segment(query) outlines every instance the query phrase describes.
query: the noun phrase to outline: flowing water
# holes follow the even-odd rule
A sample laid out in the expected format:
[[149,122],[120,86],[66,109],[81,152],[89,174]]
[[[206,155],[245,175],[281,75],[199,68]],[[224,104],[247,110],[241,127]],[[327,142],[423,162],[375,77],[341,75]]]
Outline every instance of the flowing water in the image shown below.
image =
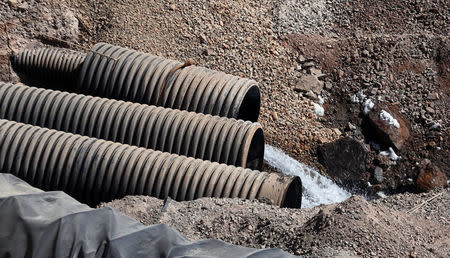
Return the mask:
[[297,161],[289,156],[281,150],[275,147],[266,144],[264,158],[269,165],[276,168],[276,169],[285,174],[298,176],[301,178],[303,187],[302,202],[302,208],[310,208],[322,204],[330,204],[344,201],[352,195],[350,193],[337,185],[329,179],[323,176],[315,169]]

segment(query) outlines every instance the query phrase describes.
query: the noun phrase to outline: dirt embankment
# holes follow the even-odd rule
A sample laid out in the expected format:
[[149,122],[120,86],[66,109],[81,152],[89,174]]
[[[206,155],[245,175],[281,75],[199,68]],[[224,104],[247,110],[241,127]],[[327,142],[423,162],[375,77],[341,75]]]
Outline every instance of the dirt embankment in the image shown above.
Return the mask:
[[277,247],[297,255],[304,255],[313,257],[334,256],[348,257],[352,256],[403,257],[407,256],[418,257],[446,257],[450,251],[450,190],[446,189],[419,195],[413,194],[402,194],[370,202],[359,196],[352,197],[343,203],[317,207],[310,209],[283,209],[255,201],[248,201],[232,199],[214,199],[206,198],[187,202],[163,201],[151,197],[131,196],[102,205],[113,207],[145,224],[166,223],[192,239],[214,238],[241,245],[260,248]]

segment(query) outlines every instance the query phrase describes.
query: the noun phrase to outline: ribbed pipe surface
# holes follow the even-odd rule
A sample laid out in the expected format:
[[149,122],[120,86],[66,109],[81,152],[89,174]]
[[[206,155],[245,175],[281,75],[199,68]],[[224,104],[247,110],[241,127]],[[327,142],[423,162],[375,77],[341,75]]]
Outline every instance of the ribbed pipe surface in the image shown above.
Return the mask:
[[[98,43],[86,54],[75,54],[71,51],[59,49],[32,49],[15,56],[13,61],[15,69],[30,75],[38,75],[50,77],[71,75],[78,80],[76,91],[80,93],[141,103],[226,117],[252,121],[257,121],[260,108],[260,91],[256,81],[200,67],[183,63],[104,43]],[[61,88],[66,89],[68,84],[72,86],[72,81],[60,84]]]
[[80,200],[93,204],[119,198],[128,195],[148,195],[160,198],[170,197],[178,201],[189,200],[203,197],[246,198],[244,199],[267,198],[279,206],[300,207],[301,197],[301,183],[298,177],[285,176],[275,173],[271,174],[182,156],[87,137],[0,119],[0,171],[9,172],[44,190],[62,190]]
[[79,91],[93,95],[119,99],[148,104],[155,105],[196,112],[253,121],[257,120],[259,114],[260,100],[259,88],[255,81],[192,65],[185,67],[179,62],[116,46],[105,43],[98,43],[87,55],[80,72]]
[[262,129],[260,124],[251,122],[172,109],[88,96],[83,95],[31,87],[17,84],[5,83],[0,82],[0,118],[78,134],[153,149],[227,164],[255,169],[261,169],[264,155],[264,138]]
[[64,80],[69,80],[73,81],[77,80],[79,71],[83,62],[84,62],[86,54],[65,49],[53,48],[38,48],[34,49],[28,49],[12,57],[12,64],[16,71],[39,78],[53,81],[64,82]]

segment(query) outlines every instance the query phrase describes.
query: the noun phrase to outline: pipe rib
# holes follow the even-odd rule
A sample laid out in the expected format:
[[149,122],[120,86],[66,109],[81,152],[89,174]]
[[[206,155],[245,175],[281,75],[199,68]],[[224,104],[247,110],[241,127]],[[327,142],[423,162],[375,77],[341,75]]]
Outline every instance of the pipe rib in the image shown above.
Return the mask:
[[170,197],[178,201],[189,200],[204,197],[242,198],[249,199],[269,198],[276,205],[284,207],[300,207],[301,197],[301,180],[297,177],[271,174],[172,154],[87,137],[0,119],[0,171],[6,171],[23,179],[34,186],[47,190],[62,190],[80,200],[93,204],[119,198],[128,195],[148,195],[160,198]]
[[261,169],[264,155],[264,135],[260,124],[252,122],[171,109],[102,98],[25,86],[23,85],[0,82],[0,118],[88,136],[186,156],[254,169]]

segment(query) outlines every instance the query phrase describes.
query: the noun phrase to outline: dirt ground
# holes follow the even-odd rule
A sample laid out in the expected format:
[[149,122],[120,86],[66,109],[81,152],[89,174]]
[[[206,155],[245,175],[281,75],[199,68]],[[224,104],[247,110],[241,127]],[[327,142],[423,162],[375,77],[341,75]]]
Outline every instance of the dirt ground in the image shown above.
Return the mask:
[[445,189],[423,194],[401,194],[369,202],[360,196],[355,196],[342,203],[306,209],[293,209],[279,208],[255,201],[204,198],[187,202],[164,201],[144,196],[131,196],[102,205],[113,207],[147,225],[165,223],[192,239],[214,238],[241,245],[259,248],[277,247],[294,254],[309,257],[408,257],[447,257],[450,252],[450,189]]
[[[267,143],[280,148],[298,160],[319,169],[326,175],[326,169],[318,162],[317,147],[346,136],[351,136],[363,142],[369,151],[365,167],[370,187],[393,193],[418,191],[416,183],[420,169],[419,164],[427,159],[450,178],[449,106],[450,84],[450,6],[446,0],[378,0],[374,1],[320,0],[203,1],[199,0],[178,1],[116,0],[6,0],[0,2],[0,80],[16,82],[20,80],[10,66],[10,56],[26,48],[46,45],[86,51],[97,42],[107,42],[178,60],[194,59],[198,65],[254,79],[260,83],[262,98],[260,122],[263,126]],[[257,247],[279,247],[292,253],[310,256],[429,256],[444,257],[449,255],[449,188],[440,191],[421,194],[406,193],[370,202],[356,196],[341,204],[298,210],[280,209],[257,202],[209,199],[180,203],[171,202],[166,212],[161,213],[162,201],[146,197],[128,197],[112,205],[148,224],[159,222],[167,223],[192,238],[214,237],[239,244]],[[405,119],[411,134],[404,146],[395,152],[402,158],[394,162],[384,161],[380,151],[363,130],[363,105],[352,100],[352,96],[363,96],[392,107]],[[374,185],[375,168],[383,162],[383,183]],[[413,212],[409,210],[439,193],[443,194]],[[318,115],[317,106],[324,107],[324,116]],[[309,75],[314,77],[307,86],[304,79]]]

